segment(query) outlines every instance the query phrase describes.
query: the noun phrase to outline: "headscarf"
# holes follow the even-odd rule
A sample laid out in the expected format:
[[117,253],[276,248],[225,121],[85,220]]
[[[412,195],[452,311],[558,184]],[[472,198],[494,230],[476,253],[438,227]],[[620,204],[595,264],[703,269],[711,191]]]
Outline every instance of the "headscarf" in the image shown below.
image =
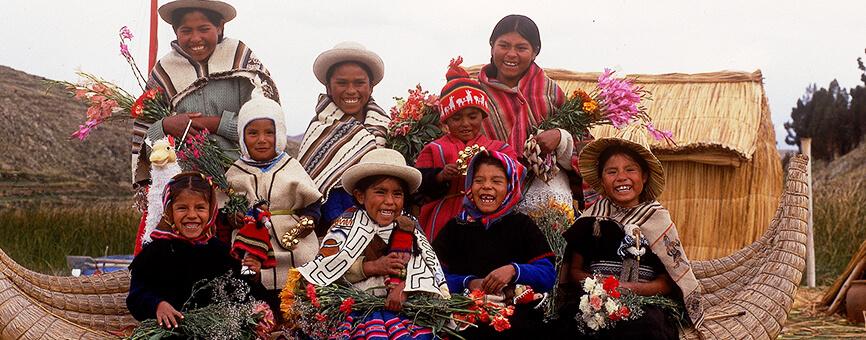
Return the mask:
[[[216,199],[215,187],[211,180],[206,177],[202,174],[197,172],[183,172],[173,177],[171,181],[167,184],[163,194],[164,217],[151,234],[151,238],[155,240],[159,239],[168,240],[179,240],[190,243],[194,245],[200,245],[207,244],[214,235],[218,206]],[[173,195],[171,189],[173,184],[190,177],[198,177],[209,185],[210,189],[210,194],[209,207],[210,211],[209,218],[201,234],[197,237],[193,239],[186,238],[175,228],[174,224],[169,224],[167,217],[171,212],[171,206],[174,200],[180,193]],[[181,190],[189,190],[185,188]],[[196,181],[196,178],[191,179]]]
[[[521,200],[522,196],[522,188],[525,177],[525,167],[521,164],[505,154],[497,151],[491,151],[487,150],[480,153],[471,159],[466,176],[465,189],[466,193],[463,202],[463,211],[458,215],[458,219],[467,222],[480,221],[487,229],[492,224],[511,212]],[[472,199],[472,185],[477,163],[482,153],[486,154],[501,162],[505,170],[508,181],[506,195],[501,204],[495,212],[485,215],[479,210]]]

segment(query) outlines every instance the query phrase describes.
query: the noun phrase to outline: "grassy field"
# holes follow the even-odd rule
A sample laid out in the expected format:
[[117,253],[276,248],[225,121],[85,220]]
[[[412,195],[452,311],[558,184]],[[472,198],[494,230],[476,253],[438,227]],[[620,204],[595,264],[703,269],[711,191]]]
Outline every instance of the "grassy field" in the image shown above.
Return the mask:
[[830,285],[845,267],[862,242],[866,239],[866,185],[862,181],[844,185],[839,185],[815,187],[813,203],[814,207],[814,238],[816,257],[816,282],[820,285]]
[[0,210],[0,248],[25,267],[47,274],[68,275],[65,257],[69,255],[83,255],[96,257],[108,254],[131,254],[139,218],[139,214],[133,209],[130,202],[116,203],[100,203],[76,205],[44,206],[33,205]]

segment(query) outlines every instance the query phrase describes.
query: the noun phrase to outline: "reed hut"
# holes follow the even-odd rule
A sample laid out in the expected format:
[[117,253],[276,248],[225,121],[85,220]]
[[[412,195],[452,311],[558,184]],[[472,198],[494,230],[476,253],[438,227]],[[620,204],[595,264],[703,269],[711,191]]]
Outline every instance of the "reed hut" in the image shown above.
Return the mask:
[[[628,75],[651,93],[652,100],[644,103],[657,128],[672,131],[676,145],[654,141],[651,147],[663,164],[667,177],[666,189],[659,199],[671,212],[689,257],[696,260],[724,257],[752,243],[764,233],[778,205],[782,189],[783,173],[760,70],[753,72],[721,72],[690,74]],[[583,73],[557,69],[545,69],[546,73],[568,94],[579,88],[589,92],[596,86],[599,73]],[[616,131],[610,127],[597,127],[592,132],[595,137],[613,136]],[[475,65],[469,71],[476,74],[481,67]]]

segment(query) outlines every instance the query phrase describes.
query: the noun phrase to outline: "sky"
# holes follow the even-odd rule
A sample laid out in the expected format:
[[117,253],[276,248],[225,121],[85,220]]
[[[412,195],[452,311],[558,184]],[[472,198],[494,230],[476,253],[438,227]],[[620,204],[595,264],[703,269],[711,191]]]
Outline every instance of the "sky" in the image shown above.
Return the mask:
[[[835,78],[846,89],[862,84],[855,58],[866,57],[866,1],[692,1],[682,0],[632,1],[448,1],[320,1],[234,0],[239,17],[226,24],[226,36],[245,41],[269,69],[279,88],[290,135],[302,134],[313,115],[317,95],[325,90],[312,74],[312,64],[318,54],[343,41],[357,41],[379,54],[385,63],[385,78],[373,91],[373,96],[385,110],[393,106],[395,96],[405,97],[408,89],[418,84],[438,94],[450,59],[461,54],[465,66],[488,63],[490,50],[488,40],[492,28],[501,17],[515,13],[527,15],[538,24],[543,45],[536,61],[541,67],[600,73],[605,67],[632,74],[689,73],[762,70],[779,146],[785,148],[782,124],[790,119],[790,110],[811,82],[825,87]],[[129,48],[143,69],[147,64],[148,0],[32,1],[3,0],[0,23],[0,64],[46,78],[77,81],[76,69],[96,74],[129,90],[138,90],[130,69],[118,51],[117,30],[127,25],[136,36]],[[159,56],[166,54],[174,34],[169,24],[159,21]]]

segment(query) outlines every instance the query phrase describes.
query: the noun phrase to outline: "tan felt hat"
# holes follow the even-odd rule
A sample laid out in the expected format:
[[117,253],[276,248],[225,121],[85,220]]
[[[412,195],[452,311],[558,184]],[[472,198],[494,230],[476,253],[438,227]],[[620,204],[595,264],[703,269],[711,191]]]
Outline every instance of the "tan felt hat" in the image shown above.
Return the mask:
[[314,62],[313,69],[315,75],[321,84],[326,85],[328,81],[327,76],[328,70],[333,66],[339,63],[347,61],[354,61],[366,65],[370,70],[372,74],[370,81],[371,87],[377,84],[384,78],[384,64],[382,60],[376,53],[366,49],[364,46],[356,42],[347,41],[339,43],[331,49],[323,52],[318,56]]
[[161,18],[166,22],[170,24],[174,24],[172,21],[172,15],[174,11],[184,8],[197,8],[210,10],[220,14],[226,23],[236,17],[236,9],[229,4],[221,1],[211,0],[175,0],[159,7],[158,12]]

